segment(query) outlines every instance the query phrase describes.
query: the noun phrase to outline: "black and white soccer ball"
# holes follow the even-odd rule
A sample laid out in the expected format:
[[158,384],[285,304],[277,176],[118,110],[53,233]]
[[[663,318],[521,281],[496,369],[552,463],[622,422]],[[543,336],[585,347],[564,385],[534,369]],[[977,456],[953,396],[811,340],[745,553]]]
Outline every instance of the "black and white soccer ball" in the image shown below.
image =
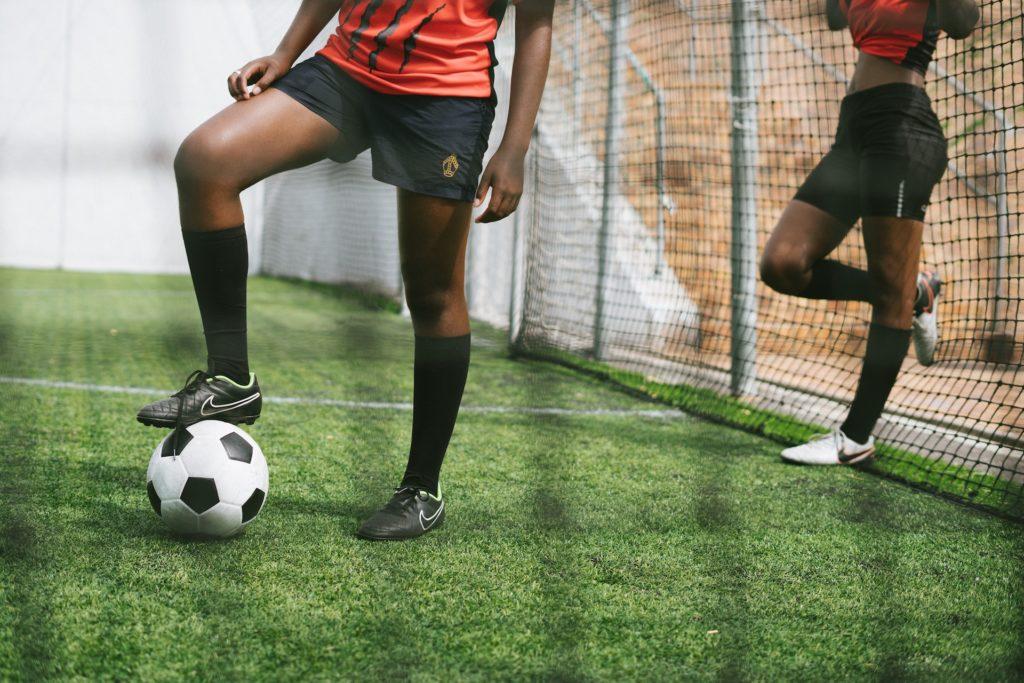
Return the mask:
[[155,511],[173,531],[185,535],[228,537],[237,534],[259,514],[267,498],[269,479],[267,463],[261,449],[251,437],[239,428],[229,423],[211,420],[199,422],[179,431],[173,431],[155,448],[147,472],[147,488],[149,499]]

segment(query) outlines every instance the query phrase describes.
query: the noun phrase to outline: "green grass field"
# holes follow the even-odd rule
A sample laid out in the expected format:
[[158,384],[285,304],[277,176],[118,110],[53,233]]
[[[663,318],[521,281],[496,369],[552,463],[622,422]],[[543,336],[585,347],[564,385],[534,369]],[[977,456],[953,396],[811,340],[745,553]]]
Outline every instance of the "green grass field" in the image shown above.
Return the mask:
[[[225,542],[183,541],[169,535],[148,505],[144,484],[147,459],[163,432],[136,424],[133,413],[147,397],[121,392],[116,387],[174,389],[204,358],[198,319],[187,278],[0,271],[0,681],[64,678],[240,680],[351,679],[948,679],[1003,680],[1024,677],[1024,528],[856,470],[798,468],[781,464],[771,441],[676,413],[617,391],[609,385],[554,365],[508,358],[502,333],[477,325],[466,401],[443,475],[449,518],[440,531],[408,544],[367,544],[352,535],[359,520],[385,500],[403,468],[411,414],[400,406],[360,408],[274,403],[250,432],[262,444],[272,471],[266,510],[243,537]],[[400,315],[333,288],[255,278],[250,295],[251,354],[268,395],[406,404],[411,398],[412,328]],[[24,378],[107,386],[103,391],[23,383]]]

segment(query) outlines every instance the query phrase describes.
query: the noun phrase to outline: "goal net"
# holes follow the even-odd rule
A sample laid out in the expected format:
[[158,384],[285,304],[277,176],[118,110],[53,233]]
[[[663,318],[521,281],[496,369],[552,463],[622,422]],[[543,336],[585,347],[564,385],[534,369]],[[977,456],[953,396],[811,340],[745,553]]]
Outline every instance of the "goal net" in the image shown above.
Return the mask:
[[[867,304],[808,301],[774,294],[757,281],[757,256],[786,202],[830,145],[855,53],[846,34],[827,31],[822,2],[680,0],[676,2],[579,0],[558,5],[556,54],[535,151],[534,204],[526,244],[525,304],[516,343],[523,350],[565,358],[570,354],[615,368],[608,374],[714,417],[762,431],[787,442],[805,438],[811,427],[841,422],[856,385],[870,317]],[[1024,19],[1004,2],[982,2],[983,27],[966,42],[943,39],[927,86],[949,138],[950,167],[932,199],[923,262],[945,279],[937,366],[925,368],[909,357],[880,427],[881,467],[906,479],[989,504],[1019,509],[1024,415],[1021,312],[1020,141],[1015,130],[1024,94],[1018,86],[1024,74],[1019,46]],[[861,237],[855,230],[835,254],[843,262],[865,266]]]

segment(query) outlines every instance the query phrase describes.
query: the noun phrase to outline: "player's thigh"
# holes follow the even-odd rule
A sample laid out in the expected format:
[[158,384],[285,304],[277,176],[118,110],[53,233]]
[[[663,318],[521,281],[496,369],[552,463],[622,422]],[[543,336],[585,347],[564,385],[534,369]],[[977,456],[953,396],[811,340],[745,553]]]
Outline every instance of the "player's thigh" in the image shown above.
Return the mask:
[[470,227],[472,205],[465,201],[426,195],[399,188],[398,193],[398,213],[399,243],[403,276],[408,287],[420,289],[448,290],[462,288],[464,281],[466,244]]
[[232,104],[208,120],[191,133],[182,144],[175,165],[180,180],[222,180],[227,184],[244,188],[271,175],[322,160],[341,139],[342,134],[336,127],[278,89],[269,89],[259,96]]
[[773,230],[765,249],[764,261],[768,266],[772,263],[806,269],[833,251],[845,238],[859,216],[859,164],[855,156],[841,140],[821,160],[797,191],[795,197],[787,206]]
[[946,144],[937,123],[930,127],[923,125],[935,116],[928,110],[932,118],[890,115],[865,133],[864,152],[860,161],[861,206],[869,273],[883,297],[904,299],[912,294],[919,266],[925,215],[934,188],[946,169]]
[[779,259],[792,261],[804,268],[808,268],[835,250],[848,234],[852,226],[844,222],[822,209],[799,199],[794,199],[786,207],[772,232],[766,245],[764,257],[765,261]]

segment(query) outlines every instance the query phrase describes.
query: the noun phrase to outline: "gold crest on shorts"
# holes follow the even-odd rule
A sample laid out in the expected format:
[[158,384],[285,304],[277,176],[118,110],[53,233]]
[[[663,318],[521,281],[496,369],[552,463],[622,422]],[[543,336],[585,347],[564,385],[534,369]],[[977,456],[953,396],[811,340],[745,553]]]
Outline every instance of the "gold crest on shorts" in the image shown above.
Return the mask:
[[455,154],[452,154],[442,161],[442,172],[445,177],[450,178],[454,177],[459,168],[459,163]]

